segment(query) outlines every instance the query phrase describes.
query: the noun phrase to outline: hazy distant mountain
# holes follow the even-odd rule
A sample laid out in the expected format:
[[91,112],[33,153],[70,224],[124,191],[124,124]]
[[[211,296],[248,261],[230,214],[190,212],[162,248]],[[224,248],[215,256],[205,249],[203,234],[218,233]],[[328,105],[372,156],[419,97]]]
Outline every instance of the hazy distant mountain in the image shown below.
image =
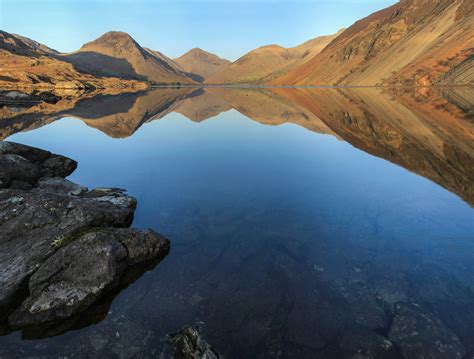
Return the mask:
[[403,0],[393,6],[375,13],[357,22],[342,33],[321,52],[304,64],[298,66],[271,83],[278,85],[364,85],[387,84],[428,85],[434,83],[474,83],[474,0]]
[[288,71],[294,66],[304,63],[309,60],[327,46],[336,36],[336,35],[318,37],[298,46],[290,48],[285,48],[278,45],[270,45],[261,47],[251,51],[223,69],[207,79],[205,82],[211,84],[242,83],[261,83],[272,79]]
[[201,82],[208,78],[217,72],[228,66],[231,62],[216,55],[195,47],[183,55],[173,60],[183,69],[183,70],[195,76],[195,79]]
[[147,50],[143,48],[127,33],[115,31],[111,31],[106,33],[97,39],[82,46],[79,51],[66,55],[64,57],[80,70],[102,76],[114,76],[127,79],[136,79],[158,84],[183,83],[193,83],[193,81],[183,73],[178,71],[176,67],[169,63],[168,59],[164,59],[162,54],[151,50]]
[[144,86],[136,81],[129,81],[116,78],[102,78],[78,71],[72,64],[62,60],[61,55],[56,51],[44,45],[32,40],[18,35],[10,34],[0,30],[0,88],[22,87],[61,88],[100,88],[107,87],[109,88],[140,87]]

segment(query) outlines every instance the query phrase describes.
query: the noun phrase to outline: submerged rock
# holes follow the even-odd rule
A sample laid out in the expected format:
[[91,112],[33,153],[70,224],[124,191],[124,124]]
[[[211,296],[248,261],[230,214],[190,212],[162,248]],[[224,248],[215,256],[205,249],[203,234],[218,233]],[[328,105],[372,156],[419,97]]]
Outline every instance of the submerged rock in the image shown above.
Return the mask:
[[439,319],[423,309],[418,305],[414,303],[398,303],[395,307],[395,316],[389,332],[389,339],[399,347],[403,357],[408,359],[415,358],[428,358],[451,359],[462,358],[465,354],[465,350],[456,334],[443,324]]
[[84,311],[110,290],[118,286],[121,277],[128,268],[137,264],[162,258],[169,250],[169,241],[154,231],[142,231],[126,228],[132,223],[136,200],[119,189],[97,189],[89,191],[84,187],[62,178],[70,174],[77,166],[73,160],[28,146],[6,142],[0,142],[0,205],[0,306],[0,320],[6,321],[11,328],[21,328],[69,318]]
[[196,327],[187,326],[171,336],[171,341],[175,346],[174,359],[222,359],[225,358],[216,351],[204,340]]

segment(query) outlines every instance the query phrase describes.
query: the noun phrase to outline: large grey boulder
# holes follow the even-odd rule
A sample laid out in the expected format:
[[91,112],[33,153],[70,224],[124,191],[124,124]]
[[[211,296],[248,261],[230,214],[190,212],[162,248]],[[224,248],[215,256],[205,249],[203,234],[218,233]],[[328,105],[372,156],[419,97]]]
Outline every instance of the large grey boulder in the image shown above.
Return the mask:
[[43,177],[65,177],[71,174],[77,167],[77,162],[64,156],[53,154],[51,152],[12,142],[0,141],[0,188],[7,188],[11,186],[12,182],[17,181],[29,183],[31,185],[35,185],[38,180]]
[[121,278],[128,269],[141,263],[160,260],[169,252],[169,241],[155,232],[130,229],[137,201],[119,189],[98,188],[91,191],[64,178],[76,168],[77,164],[68,158],[23,145],[0,141],[0,321],[6,321],[8,326],[15,328],[34,326],[66,319],[86,310],[102,297],[118,286]]

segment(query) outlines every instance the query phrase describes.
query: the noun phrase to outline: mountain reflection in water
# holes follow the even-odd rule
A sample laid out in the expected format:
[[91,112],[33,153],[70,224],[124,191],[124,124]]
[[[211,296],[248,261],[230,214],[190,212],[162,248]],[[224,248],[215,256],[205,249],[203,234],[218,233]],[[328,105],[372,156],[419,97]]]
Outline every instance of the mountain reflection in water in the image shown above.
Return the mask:
[[232,109],[236,110],[248,118],[263,124],[274,125],[293,123],[315,132],[335,136],[370,154],[386,159],[439,184],[458,195],[472,205],[474,204],[474,89],[468,87],[429,89],[422,88],[402,89],[282,89],[204,88],[156,89],[152,91],[119,95],[97,95],[85,98],[70,96],[54,104],[44,104],[21,111],[10,111],[4,107],[0,127],[0,139],[4,139],[17,132],[32,130],[65,117],[74,117],[114,138],[125,138],[131,136],[145,123],[160,119],[172,112],[180,113],[192,121],[201,122]]
[[[107,316],[101,312],[99,324],[39,341],[22,341],[18,332],[0,338],[0,357],[18,357],[26,355],[126,356],[155,357],[162,352],[164,336],[186,324],[205,322],[204,338],[227,357],[351,358],[357,354],[380,358],[401,358],[411,351],[410,340],[425,346],[438,342],[456,349],[464,356],[474,355],[474,209],[474,88],[405,89],[355,88],[351,89],[162,88],[140,93],[62,95],[57,103],[41,103],[25,107],[6,106],[1,109],[0,138],[31,144],[78,159],[79,168],[73,179],[85,184],[124,187],[139,200],[135,224],[140,227],[154,227],[172,240],[172,251],[160,266],[136,281],[115,298]],[[415,318],[408,328],[421,332],[409,340],[397,332],[397,326],[406,325],[407,318]],[[266,125],[298,125],[273,127],[249,123],[248,119]],[[81,120],[89,127],[81,126],[70,117]],[[200,124],[183,123],[183,117]],[[87,127],[101,131],[106,137]]]

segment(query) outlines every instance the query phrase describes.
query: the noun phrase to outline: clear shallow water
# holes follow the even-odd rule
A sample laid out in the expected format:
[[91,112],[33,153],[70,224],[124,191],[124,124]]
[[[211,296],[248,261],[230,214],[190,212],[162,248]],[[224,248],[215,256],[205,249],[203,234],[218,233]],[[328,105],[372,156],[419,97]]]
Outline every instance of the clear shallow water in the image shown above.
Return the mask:
[[[163,91],[135,99],[129,110],[112,119],[70,117],[70,109],[45,126],[7,138],[72,157],[80,163],[71,180],[92,187],[100,186],[125,188],[139,200],[134,227],[157,229],[172,241],[172,251],[158,266],[117,295],[105,319],[94,325],[43,340],[22,340],[19,332],[0,338],[0,357],[40,355],[52,356],[143,357],[161,354],[167,334],[187,324],[203,323],[204,338],[227,357],[350,357],[360,349],[396,358],[401,356],[398,348],[377,352],[388,338],[396,302],[416,303],[457,335],[468,353],[474,353],[474,213],[472,206],[472,123],[459,100],[453,108],[436,109],[443,97],[435,95],[410,107],[412,95],[400,99],[358,91],[341,95],[329,91],[281,94],[264,102],[256,91],[214,93],[209,90],[193,95],[178,93],[178,99],[162,101]],[[121,130],[134,121],[138,125],[126,134]]]

